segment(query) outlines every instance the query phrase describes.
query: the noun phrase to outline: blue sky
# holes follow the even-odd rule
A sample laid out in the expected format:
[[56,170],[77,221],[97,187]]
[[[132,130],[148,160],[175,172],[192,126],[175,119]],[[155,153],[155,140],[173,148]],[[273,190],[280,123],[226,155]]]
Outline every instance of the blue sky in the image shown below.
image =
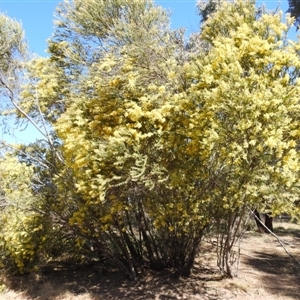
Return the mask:
[[[26,38],[29,44],[30,51],[36,53],[41,56],[45,56],[47,55],[45,51],[47,47],[46,40],[50,37],[53,32],[53,14],[57,5],[62,1],[52,0],[0,0],[0,11],[5,13],[9,16],[21,22],[25,31]],[[172,14],[171,19],[171,24],[172,28],[185,27],[188,35],[193,32],[197,31],[199,27],[199,17],[196,12],[196,0],[157,0],[156,3],[170,10]],[[3,138],[10,142],[24,142],[33,141],[38,134],[34,127],[21,132],[15,131],[15,136],[4,135],[0,130],[0,139]],[[278,6],[285,12],[288,7],[287,0],[278,1],[270,0],[268,1],[258,1],[257,4],[265,3],[268,9],[272,9]]]
[[[50,37],[53,31],[53,15],[55,8],[61,1],[55,0],[0,0],[0,11],[7,13],[7,15],[19,21],[21,21],[28,41],[30,46],[30,50],[42,56],[46,55],[45,50],[47,46],[46,40]],[[170,10],[172,14],[171,21],[171,26],[174,28],[185,27],[188,33],[197,31],[199,27],[199,17],[196,12],[196,0],[157,0],[156,3]],[[288,9],[287,0],[278,1],[274,0],[269,0],[265,1],[257,1],[258,4],[265,3],[268,8],[273,8],[279,5],[284,12]]]
[[[53,0],[45,0],[41,1],[35,0],[0,0],[0,11],[5,13],[9,16],[19,21],[21,21],[26,34],[26,37],[30,46],[30,50],[42,56],[46,55],[44,52],[47,46],[46,40],[50,37],[53,31],[53,15],[55,8],[61,1]],[[199,18],[196,13],[196,0],[174,0],[172,1],[162,0],[160,1],[156,1],[156,3],[171,10],[172,14],[172,28],[186,27],[189,32],[194,32],[198,30],[199,26]]]

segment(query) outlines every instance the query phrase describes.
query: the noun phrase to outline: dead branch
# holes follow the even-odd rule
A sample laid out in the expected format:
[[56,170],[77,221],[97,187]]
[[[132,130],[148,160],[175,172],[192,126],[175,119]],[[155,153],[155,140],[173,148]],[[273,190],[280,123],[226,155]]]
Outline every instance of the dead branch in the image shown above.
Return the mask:
[[276,234],[267,228],[263,222],[255,215],[254,210],[253,212],[250,208],[249,210],[251,213],[258,221],[271,235],[275,237],[285,251],[294,262],[300,266],[300,262],[288,251],[284,245],[284,244]]

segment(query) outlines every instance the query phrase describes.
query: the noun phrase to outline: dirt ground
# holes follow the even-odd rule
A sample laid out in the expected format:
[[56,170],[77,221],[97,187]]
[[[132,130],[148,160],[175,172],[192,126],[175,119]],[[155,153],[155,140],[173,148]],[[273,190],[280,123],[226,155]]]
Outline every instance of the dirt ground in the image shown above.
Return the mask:
[[[136,300],[153,299],[161,300],[182,299],[194,300],[198,299],[209,300],[227,299],[240,300],[291,300],[300,299],[300,264],[292,260],[274,236],[251,231],[246,233],[240,247],[241,252],[238,277],[231,279],[222,278],[216,266],[215,249],[210,241],[204,241],[202,253],[198,258],[192,276],[187,279],[175,279],[171,271],[157,272],[148,271],[143,277],[136,282],[127,281],[119,272],[112,270],[108,271],[97,266],[81,267],[54,265],[43,269],[37,274],[15,277],[6,280],[6,285],[11,288],[0,294],[0,299],[7,300],[13,299],[20,300],[85,300],[108,299],[132,299]],[[274,226],[274,230],[283,243],[284,247],[300,262],[300,225],[278,222]]]

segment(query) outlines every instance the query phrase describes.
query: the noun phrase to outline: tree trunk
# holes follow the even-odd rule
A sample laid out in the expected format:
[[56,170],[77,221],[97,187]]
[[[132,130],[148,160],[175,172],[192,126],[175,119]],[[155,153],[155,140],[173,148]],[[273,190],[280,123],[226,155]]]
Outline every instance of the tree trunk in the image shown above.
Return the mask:
[[255,220],[257,227],[259,231],[259,232],[264,233],[265,231],[265,229],[262,223],[262,220],[261,220],[259,212],[258,213],[257,209],[254,209]]
[[273,232],[273,218],[269,216],[271,215],[267,214],[269,213],[265,213],[265,226],[270,230],[268,231],[265,227],[265,232],[268,233],[270,233],[270,231]]
[[256,208],[254,211],[255,219],[255,221],[259,231],[262,233],[270,233],[270,231],[273,232],[273,218],[267,213],[263,214],[265,215],[265,225],[264,227],[259,213]]

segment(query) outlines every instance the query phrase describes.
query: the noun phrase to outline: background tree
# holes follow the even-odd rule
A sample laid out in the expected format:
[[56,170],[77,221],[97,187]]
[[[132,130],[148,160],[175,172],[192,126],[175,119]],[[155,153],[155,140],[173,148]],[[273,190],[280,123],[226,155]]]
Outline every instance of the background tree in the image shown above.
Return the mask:
[[[20,87],[20,71],[27,54],[27,47],[26,43],[24,39],[24,35],[21,24],[13,20],[4,14],[0,12],[0,35],[1,39],[0,54],[0,83],[1,111],[5,113],[12,109],[15,100],[15,95],[17,94]],[[3,117],[2,120],[5,125],[5,120]],[[7,127],[6,130],[10,130]]]
[[204,23],[216,10],[218,5],[219,5],[224,1],[220,0],[198,0],[196,5],[198,9],[199,14],[201,18],[201,23]]
[[299,1],[295,0],[288,0],[289,7],[288,12],[292,15],[290,16],[295,18],[295,24],[297,27],[297,31],[300,24],[300,5]]
[[5,96],[4,89],[8,88],[12,89],[18,81],[17,73],[20,68],[20,64],[26,53],[26,44],[24,41],[24,36],[21,24],[11,19],[7,16],[1,12],[0,17],[0,33],[1,37],[0,58],[0,74],[1,76],[0,81],[1,85],[2,97]]

